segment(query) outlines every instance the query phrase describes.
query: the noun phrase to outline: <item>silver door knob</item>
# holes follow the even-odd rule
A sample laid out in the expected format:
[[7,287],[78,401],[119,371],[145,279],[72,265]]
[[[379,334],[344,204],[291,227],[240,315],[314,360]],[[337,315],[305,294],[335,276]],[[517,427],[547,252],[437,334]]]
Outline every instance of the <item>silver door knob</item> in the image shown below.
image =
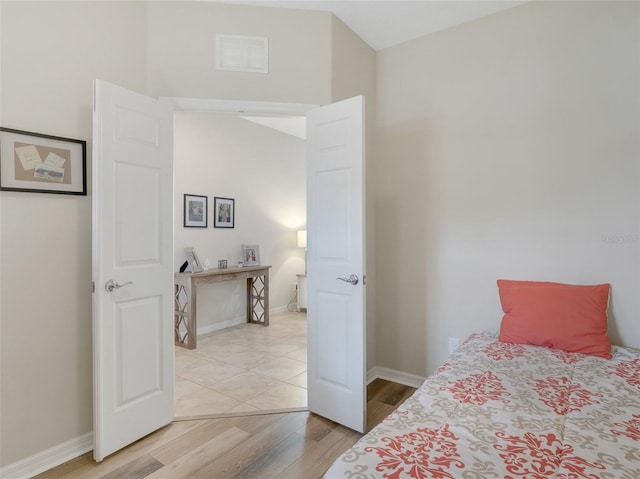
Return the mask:
[[108,292],[113,292],[113,291],[130,284],[133,284],[133,282],[128,282],[121,284],[114,280],[110,279],[105,284],[105,290]]
[[339,277],[335,279],[339,280],[355,285],[358,283],[359,279],[357,275],[353,274],[352,274],[348,277],[349,278]]

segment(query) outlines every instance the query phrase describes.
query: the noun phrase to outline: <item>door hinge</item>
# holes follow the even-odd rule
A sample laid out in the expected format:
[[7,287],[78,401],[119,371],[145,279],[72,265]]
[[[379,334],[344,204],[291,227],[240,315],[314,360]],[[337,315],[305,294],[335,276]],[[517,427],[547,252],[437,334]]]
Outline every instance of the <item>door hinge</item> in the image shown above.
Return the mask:
[[92,282],[92,293],[95,293],[95,282]]
[[366,275],[363,275],[362,281],[363,285],[366,285]]

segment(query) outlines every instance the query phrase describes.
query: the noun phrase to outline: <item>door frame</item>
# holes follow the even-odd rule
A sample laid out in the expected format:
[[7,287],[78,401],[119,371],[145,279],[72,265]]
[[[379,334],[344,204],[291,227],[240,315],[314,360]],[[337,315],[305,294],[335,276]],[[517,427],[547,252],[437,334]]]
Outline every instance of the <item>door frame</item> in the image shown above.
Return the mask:
[[[159,97],[158,99],[167,103],[173,107],[175,125],[175,112],[196,113],[210,113],[222,116],[239,117],[245,116],[268,117],[306,117],[308,111],[318,108],[322,105],[316,104],[290,103],[278,102],[233,100],[229,100],[209,98],[179,97]],[[174,216],[174,231],[176,226]],[[308,333],[305,339],[308,343]],[[174,168],[176,168],[175,159],[174,160]],[[305,155],[305,163],[308,161]],[[174,129],[174,140],[175,138],[175,127]]]
[[[233,114],[237,116],[306,116],[309,111],[320,107],[323,105],[315,104],[257,101],[232,100],[186,97],[159,97],[159,99],[170,103],[173,107],[175,119],[175,112],[192,112],[224,114]],[[365,371],[365,385],[370,383],[375,378],[370,375],[370,371]],[[366,227],[363,231],[363,245],[366,245],[367,230]],[[367,253],[364,257],[364,267],[367,271]],[[369,313],[365,312],[363,320],[367,323]],[[365,346],[365,370],[368,363],[366,355],[367,348]],[[363,188],[366,192],[366,177],[365,175]],[[368,335],[365,335],[364,342],[368,345]],[[367,311],[367,301],[365,296],[364,304]],[[366,204],[366,194],[364,200]]]
[[173,97],[159,97],[159,99],[167,102],[173,105],[174,111],[195,112],[228,113],[249,116],[253,115],[294,116],[306,116],[308,111],[322,106],[318,104],[291,103],[233,100],[209,99],[195,98]]

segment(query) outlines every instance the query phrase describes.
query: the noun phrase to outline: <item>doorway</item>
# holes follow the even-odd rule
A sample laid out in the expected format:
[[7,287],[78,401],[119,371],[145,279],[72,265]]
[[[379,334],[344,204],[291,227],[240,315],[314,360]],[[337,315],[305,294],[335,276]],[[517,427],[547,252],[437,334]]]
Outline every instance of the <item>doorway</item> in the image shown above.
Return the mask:
[[303,410],[307,408],[307,357],[306,338],[307,330],[306,315],[303,311],[272,314],[269,327],[252,324],[243,324],[198,337],[198,349],[192,350],[176,347],[175,416],[179,418],[225,414],[242,414],[278,410]]
[[[171,254],[173,222],[170,217],[173,207],[170,158],[172,112],[181,109],[177,101],[172,109],[153,99],[96,79],[96,105],[94,109],[94,157],[111,168],[120,163],[127,165],[141,157],[138,151],[144,144],[149,151],[139,169],[151,175],[145,191],[133,183],[128,166],[120,167],[118,179],[124,180],[113,187],[112,177],[94,168],[94,191],[107,192],[94,197],[94,233],[99,230],[110,241],[115,226],[130,235],[144,226],[149,247],[125,248],[125,259],[131,262],[141,255],[141,265],[163,266],[162,273],[153,278],[166,287],[155,296],[136,301],[135,294],[147,292],[149,282],[130,278],[130,267],[117,270],[128,281],[118,286],[133,285],[125,295],[95,290],[94,302],[114,306],[109,308],[94,308],[94,436],[94,458],[98,461],[119,448],[168,423],[173,417],[174,367],[173,323],[161,320],[173,310],[171,282],[165,282],[175,270],[170,261],[177,256]],[[309,154],[305,166],[309,168],[309,185],[311,238],[308,333],[309,359],[308,398],[310,411],[360,431],[364,430],[365,406],[364,305],[363,224],[363,187],[364,97],[355,97],[314,109],[309,115]],[[341,255],[358,261],[344,262],[343,269],[354,271],[363,278],[360,284],[355,273],[346,278],[331,271],[326,279],[312,272]],[[104,249],[94,247],[94,283],[103,285],[112,257],[101,255]],[[322,286],[333,299],[342,297],[342,308],[323,307],[315,306]],[[140,307],[146,307],[156,332],[137,320]],[[119,200],[118,216],[104,213],[105,205],[113,204],[114,194]],[[349,287],[332,294],[336,280],[343,280]],[[245,177],[217,172],[218,176],[236,181]],[[266,178],[273,174],[273,168],[261,176],[252,171],[247,172],[257,178]],[[209,158],[207,149],[194,152],[196,157]],[[337,223],[331,213],[342,211],[343,221]],[[121,128],[114,129],[113,120],[125,121]],[[114,325],[118,328],[117,335],[104,330]],[[341,313],[340,327],[336,329],[336,312]],[[115,416],[120,422],[105,421],[105,417]],[[273,209],[279,218],[285,217],[280,209]],[[110,361],[108,355],[118,354],[117,361]],[[159,146],[165,149],[160,153],[150,153]],[[151,211],[140,214],[141,205]],[[155,254],[153,263],[148,260],[149,254]],[[202,183],[202,187],[209,191],[210,185]],[[347,219],[343,211],[353,212]],[[267,111],[274,104],[266,104]]]
[[[177,112],[174,117],[175,195],[174,242],[175,269],[184,261],[184,247],[194,247],[205,265],[215,269],[221,258],[234,267],[240,258],[241,244],[260,244],[261,264],[271,264],[270,284],[271,319],[268,327],[245,323],[244,282],[236,281],[200,286],[198,294],[198,347],[192,351],[176,346],[175,414],[177,418],[274,410],[305,409],[307,405],[306,384],[306,314],[295,311],[296,275],[305,272],[304,250],[297,247],[297,232],[306,225],[306,145],[295,129],[302,119],[302,133],[305,118],[263,116],[247,118],[234,114]],[[183,194],[208,197],[207,228],[183,227]],[[214,228],[213,206],[216,196],[235,200],[234,228]]]

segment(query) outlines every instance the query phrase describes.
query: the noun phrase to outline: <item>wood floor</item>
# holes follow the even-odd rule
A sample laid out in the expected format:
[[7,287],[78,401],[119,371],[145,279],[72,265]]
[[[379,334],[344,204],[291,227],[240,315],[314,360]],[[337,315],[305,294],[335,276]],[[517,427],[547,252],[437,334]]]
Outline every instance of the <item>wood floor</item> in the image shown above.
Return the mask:
[[[187,478],[192,479],[266,479],[270,478],[305,479],[320,478],[338,456],[354,444],[362,435],[335,423],[305,411],[233,417],[177,421],[110,456],[100,463],[95,463],[89,453],[39,475],[36,479],[156,479],[160,478],[175,479]],[[367,387],[367,416],[369,429],[376,425],[414,392],[414,388],[378,379]]]

